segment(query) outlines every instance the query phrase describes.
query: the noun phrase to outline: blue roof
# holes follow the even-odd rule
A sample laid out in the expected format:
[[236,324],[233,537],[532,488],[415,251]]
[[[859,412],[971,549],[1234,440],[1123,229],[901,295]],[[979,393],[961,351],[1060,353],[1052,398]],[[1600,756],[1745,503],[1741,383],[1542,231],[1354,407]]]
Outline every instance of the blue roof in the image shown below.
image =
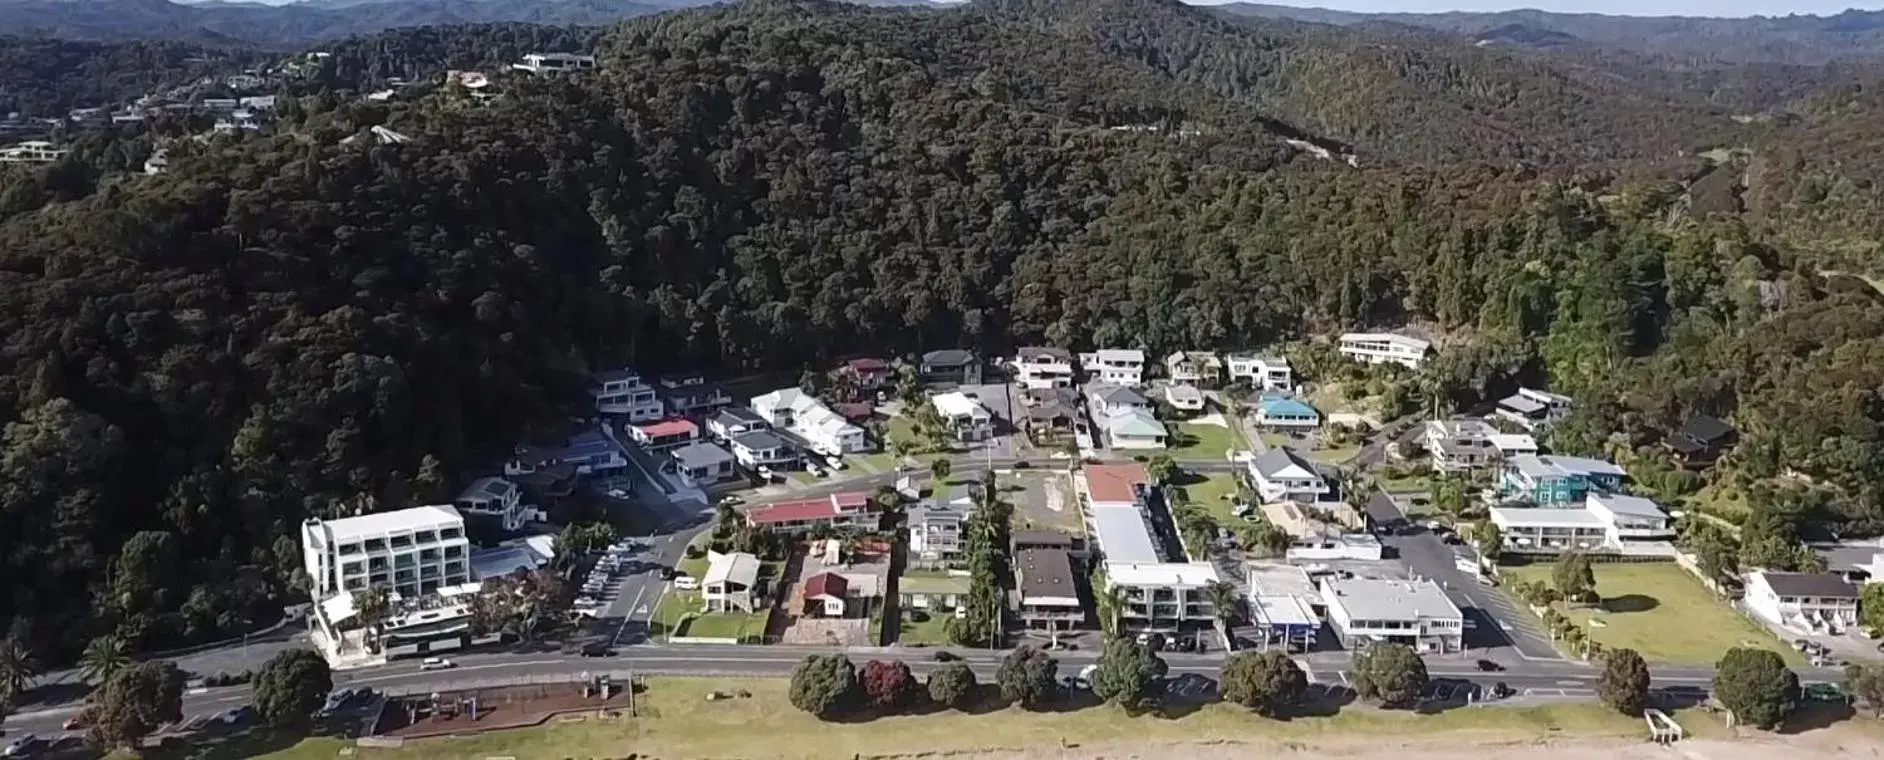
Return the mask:
[[1292,416],[1318,416],[1318,411],[1308,404],[1295,398],[1277,395],[1263,395],[1260,400],[1260,405],[1265,412],[1269,414]]

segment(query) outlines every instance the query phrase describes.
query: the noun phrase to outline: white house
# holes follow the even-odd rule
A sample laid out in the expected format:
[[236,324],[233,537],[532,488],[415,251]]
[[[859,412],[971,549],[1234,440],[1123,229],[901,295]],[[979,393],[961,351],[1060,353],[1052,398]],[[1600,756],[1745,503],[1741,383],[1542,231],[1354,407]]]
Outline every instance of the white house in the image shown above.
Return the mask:
[[503,478],[493,477],[481,477],[476,480],[457,497],[455,505],[459,512],[487,516],[496,520],[504,532],[516,531],[522,528],[531,509],[526,511],[521,502],[521,489],[514,483]]
[[1421,652],[1448,653],[1463,651],[1464,616],[1442,588],[1433,582],[1324,576],[1320,582],[1321,598],[1327,609],[1327,621],[1344,644],[1351,649],[1377,642],[1406,644]]
[[631,368],[619,368],[595,373],[591,379],[591,394],[595,401],[597,412],[608,415],[625,415],[630,422],[641,422],[659,419],[665,416],[665,406],[658,396],[656,390],[646,382],[639,372]]
[[1541,390],[1520,387],[1516,393],[1499,401],[1495,413],[1499,416],[1534,431],[1558,421],[1569,414],[1573,406],[1573,401],[1570,397]]
[[1141,393],[1132,387],[1108,385],[1089,387],[1088,398],[1088,407],[1094,417],[1101,418],[1114,413],[1135,410],[1148,410],[1151,402]]
[[1259,497],[1265,501],[1290,501],[1312,504],[1332,494],[1333,489],[1315,468],[1285,448],[1275,447],[1249,460],[1249,472]]
[[1154,630],[1174,630],[1203,626],[1216,622],[1216,612],[1207,595],[1207,588],[1220,580],[1216,567],[1208,562],[1181,562],[1135,563],[1108,560],[1105,565],[1105,579],[1111,587],[1121,588],[1124,605],[1119,617],[1131,628]]
[[1265,394],[1258,400],[1255,418],[1256,423],[1265,427],[1288,430],[1313,430],[1321,425],[1320,413],[1308,403],[1292,397],[1276,394]]
[[796,388],[786,388],[755,397],[751,401],[751,409],[775,428],[788,431],[802,438],[819,454],[833,455],[861,452],[869,448],[864,429],[849,422],[814,397]]
[[1178,351],[1166,357],[1164,361],[1168,377],[1173,384],[1191,386],[1197,388],[1209,388],[1214,387],[1221,382],[1223,371],[1223,362],[1215,353],[1196,351]]
[[709,566],[702,584],[702,593],[706,612],[754,611],[757,579],[761,564],[757,556],[744,552],[724,553],[708,551]]
[[1840,634],[1858,624],[1860,589],[1839,574],[1826,573],[1820,574],[1756,571],[1749,574],[1745,590],[1745,602],[1749,609],[1761,617],[1792,630],[1806,632]]
[[724,441],[746,433],[771,429],[771,424],[765,419],[746,407],[727,407],[709,417],[706,424],[709,433],[715,440]]
[[1669,516],[1660,506],[1650,499],[1618,493],[1591,492],[1586,497],[1585,509],[1601,518],[1609,528],[1611,540],[1619,545],[1630,540],[1667,540],[1675,537],[1676,532]]
[[1075,369],[1071,353],[1063,349],[1047,347],[1025,347],[1018,352],[1014,364],[1016,381],[1024,389],[1068,388],[1074,385]]
[[1424,361],[1431,349],[1431,345],[1428,341],[1391,333],[1347,333],[1340,336],[1337,348],[1339,353],[1361,362],[1375,364],[1392,362],[1410,368],[1416,368]]
[[717,445],[700,441],[696,441],[673,449],[668,452],[673,459],[679,472],[697,487],[710,485],[737,478],[736,458],[731,452]]
[[736,462],[749,469],[761,467],[779,468],[795,464],[799,458],[799,454],[772,432],[765,430],[757,430],[736,435],[728,441]]
[[536,73],[555,73],[595,69],[597,64],[595,56],[565,53],[533,53],[525,55],[521,63],[513,64],[514,69]]
[[1081,364],[1088,380],[1130,386],[1142,385],[1145,360],[1143,351],[1132,349],[1102,349],[1080,355]]
[[1166,400],[1174,409],[1182,411],[1202,411],[1205,407],[1205,395],[1196,386],[1172,384],[1165,387]]
[[1167,445],[1168,431],[1160,421],[1147,409],[1138,408],[1120,410],[1107,414],[1100,423],[1106,434],[1107,443],[1110,448],[1126,450],[1161,449]]
[[1505,550],[1517,553],[1552,554],[1568,551],[1622,551],[1629,548],[1632,542],[1658,542],[1673,539],[1674,531],[1668,516],[1653,500],[1619,493],[1589,492],[1580,508],[1569,506],[1533,508],[1519,507],[1494,507],[1489,512],[1491,521],[1499,527]]
[[908,555],[914,563],[929,566],[945,565],[961,558],[963,525],[974,502],[964,494],[956,493],[945,496],[938,496],[933,504],[906,509],[905,521],[909,535]]
[[992,436],[993,426],[992,414],[978,399],[958,391],[952,391],[932,396],[931,401],[941,418],[948,424],[956,439],[961,442],[971,442],[984,440]]
[[1281,356],[1240,353],[1229,355],[1225,361],[1230,382],[1235,383],[1241,382],[1260,392],[1291,392],[1295,386],[1291,364]]
[[1463,471],[1491,465],[1508,457],[1523,455],[1535,455],[1539,448],[1532,436],[1521,434],[1504,434],[1485,421],[1475,419],[1429,420],[1425,425],[1424,444],[1431,457],[1434,469],[1449,472]]
[[0,149],[0,162],[11,163],[49,163],[57,161],[70,153],[69,149],[55,147],[52,143],[45,141],[24,141],[13,146]]

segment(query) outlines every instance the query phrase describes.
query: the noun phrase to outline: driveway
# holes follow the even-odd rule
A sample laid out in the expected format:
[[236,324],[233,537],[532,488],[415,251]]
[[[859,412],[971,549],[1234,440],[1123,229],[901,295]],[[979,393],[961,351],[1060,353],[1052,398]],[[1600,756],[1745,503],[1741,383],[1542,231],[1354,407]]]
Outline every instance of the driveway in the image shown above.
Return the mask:
[[1519,657],[1526,659],[1561,659],[1561,655],[1543,632],[1536,617],[1501,590],[1486,584],[1457,568],[1454,551],[1437,536],[1422,528],[1405,535],[1382,535],[1382,544],[1398,552],[1400,560],[1414,575],[1439,583],[1465,614],[1469,625],[1465,638],[1467,649],[1511,647]]

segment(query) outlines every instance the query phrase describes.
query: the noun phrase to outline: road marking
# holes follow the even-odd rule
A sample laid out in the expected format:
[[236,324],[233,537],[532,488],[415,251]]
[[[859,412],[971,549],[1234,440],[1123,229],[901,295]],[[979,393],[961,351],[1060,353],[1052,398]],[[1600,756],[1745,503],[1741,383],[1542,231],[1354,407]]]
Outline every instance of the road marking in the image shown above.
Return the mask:
[[1352,685],[1348,675],[1346,671],[1338,671],[1338,676],[1339,674],[1341,680],[1344,685]]

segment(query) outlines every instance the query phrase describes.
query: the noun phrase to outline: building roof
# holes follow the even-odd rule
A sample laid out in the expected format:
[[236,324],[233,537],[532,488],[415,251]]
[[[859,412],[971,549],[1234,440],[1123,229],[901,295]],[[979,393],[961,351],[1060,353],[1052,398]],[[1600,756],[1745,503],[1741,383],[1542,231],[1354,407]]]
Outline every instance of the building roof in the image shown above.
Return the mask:
[[1797,596],[1855,598],[1861,595],[1860,589],[1841,575],[1832,573],[1790,573],[1766,571],[1755,571],[1778,596]]
[[734,583],[750,588],[756,585],[761,563],[758,557],[750,553],[734,552],[725,554],[713,553],[703,583],[710,584],[724,582]]
[[1049,421],[1063,419],[1070,419],[1075,415],[1070,406],[1055,402],[1050,402],[1027,407],[1024,411],[1027,418],[1036,421]]
[[508,498],[518,490],[516,485],[510,481],[500,477],[481,477],[476,480],[459,495],[459,501],[489,499],[502,501]]
[[591,376],[592,381],[599,384],[609,382],[637,379],[641,376],[637,369],[629,367],[623,367],[594,372]]
[[1029,597],[1078,597],[1077,590],[1069,553],[1063,549],[1026,549],[1016,553],[1014,562],[1019,592],[1023,600]]
[[1109,582],[1120,585],[1141,586],[1202,587],[1220,579],[1214,566],[1208,563],[1126,563],[1107,561],[1106,572]]
[[1272,626],[1318,626],[1322,621],[1316,616],[1308,602],[1301,597],[1291,595],[1273,596],[1255,596],[1250,596],[1252,616],[1262,622]]
[[1437,433],[1441,438],[1463,438],[1486,439],[1498,434],[1497,429],[1485,420],[1466,418],[1457,418],[1445,420],[1432,420],[1425,423],[1429,434]]
[[852,492],[821,497],[781,502],[752,508],[746,512],[747,521],[757,524],[766,524],[832,518],[843,512],[853,511],[865,508],[869,505],[868,494]]
[[1712,445],[1735,434],[1735,429],[1723,420],[1709,415],[1693,415],[1684,422],[1681,432],[1683,436],[1703,445]]
[[1415,581],[1357,578],[1351,579],[1323,578],[1323,601],[1331,606],[1338,604],[1347,611],[1349,619],[1386,620],[1411,620],[1419,618],[1463,618],[1462,612],[1439,586],[1430,581]]
[[1113,562],[1132,563],[1159,563],[1164,559],[1156,546],[1142,511],[1135,507],[1123,506],[1098,506],[1091,508],[1096,537],[1109,566]]
[[730,428],[735,426],[757,424],[769,424],[767,420],[749,408],[741,407],[728,407],[718,412],[712,419],[721,426]]
[[1112,411],[1105,417],[1105,426],[1110,434],[1122,436],[1167,436],[1168,431],[1152,412],[1143,408],[1127,408]]
[[1489,442],[1496,448],[1502,452],[1523,452],[1534,453],[1538,451],[1539,447],[1536,441],[1532,436],[1524,434],[1517,434],[1495,433],[1488,437]]
[[1320,593],[1316,584],[1305,569],[1295,565],[1267,562],[1251,562],[1246,565],[1251,595],[1272,596],[1297,596],[1318,599]]
[[1069,408],[1078,402],[1078,393],[1074,389],[1065,387],[1052,387],[1050,388],[1030,388],[1022,391],[1023,404],[1032,405],[1060,405]]
[[1611,512],[1618,515],[1664,519],[1668,516],[1657,503],[1650,499],[1624,494],[1608,494],[1590,493],[1586,501],[1598,503]]
[[1509,459],[1509,465],[1525,475],[1533,477],[1545,477],[1607,475],[1624,476],[1627,472],[1615,464],[1590,458],[1548,455],[1520,455]]
[[558,490],[573,486],[577,471],[573,464],[557,462],[558,463],[541,466],[532,471],[509,477],[512,481],[525,488]]
[[398,532],[435,529],[446,526],[463,527],[463,517],[456,508],[450,505],[431,505],[337,519],[320,521],[320,526],[333,541],[340,542]]
[[758,411],[765,409],[791,409],[795,411],[810,397],[797,387],[788,387],[779,389],[754,397],[750,401],[749,406],[764,418],[764,413]]
[[469,556],[469,563],[474,579],[484,579],[506,576],[521,570],[526,571],[541,568],[555,558],[554,536],[543,535],[506,543],[497,547],[472,551]]
[[1145,467],[1137,463],[1120,463],[1116,464],[1089,464],[1084,467],[1084,473],[1090,498],[1096,503],[1116,502],[1133,503],[1138,499],[1137,485],[1147,485],[1152,481]]
[[1308,514],[1301,506],[1291,502],[1283,501],[1261,505],[1260,510],[1263,516],[1270,522],[1281,528],[1291,536],[1296,538],[1321,537],[1340,532],[1328,523]]
[[824,572],[815,575],[805,580],[804,595],[805,599],[834,598],[843,599],[850,585],[844,576],[831,572]]
[[1194,362],[1198,364],[1200,369],[1221,368],[1222,360],[1215,353],[1203,351],[1176,351],[1165,358],[1165,364],[1172,365],[1183,363]]
[[1421,339],[1394,333],[1346,333],[1340,336],[1339,342],[1360,341],[1374,341],[1394,343],[1423,352],[1429,350],[1431,345],[1428,341]]
[[1264,394],[1259,401],[1259,405],[1264,414],[1295,417],[1310,416],[1319,416],[1319,412],[1311,405],[1296,398],[1274,394]]
[[739,434],[731,439],[732,443],[752,451],[761,451],[779,448],[785,445],[782,439],[771,432],[764,430],[757,430]]
[[1059,531],[1043,530],[1023,530],[1011,532],[1010,539],[1012,545],[1020,546],[1056,547],[1071,548],[1073,544],[1072,537]]
[[1284,447],[1274,447],[1257,456],[1251,463],[1257,473],[1266,479],[1272,479],[1281,477],[1292,478],[1319,477],[1319,473],[1314,467]]
[[733,455],[719,446],[702,441],[696,441],[673,449],[669,454],[684,467],[689,469],[712,468],[734,460]]
[[991,417],[990,413],[979,400],[959,391],[936,394],[930,399],[942,417]]
[[972,365],[976,360],[974,352],[964,349],[941,349],[927,352],[922,355],[922,364],[930,366],[942,366],[947,367]]
[[1106,385],[1099,385],[1089,386],[1089,396],[1105,405],[1124,405],[1143,406],[1149,403],[1145,396],[1135,389],[1126,386]]
[[1103,363],[1118,362],[1131,362],[1144,363],[1144,351],[1135,349],[1098,349],[1088,355]]
[[1515,394],[1502,399],[1498,403],[1499,407],[1524,415],[1531,415],[1546,411],[1546,405],[1530,397],[1519,394]]
[[877,372],[887,370],[890,366],[884,359],[871,357],[861,357],[847,360],[843,366],[857,372]]
[[906,573],[898,579],[898,589],[900,593],[922,594],[944,594],[967,595],[971,584],[969,576],[929,573]]
[[1202,391],[1192,386],[1174,384],[1166,387],[1167,398],[1174,404],[1185,403],[1194,403],[1201,404],[1204,400],[1204,395]]
[[651,438],[657,438],[678,435],[696,435],[698,428],[693,422],[683,418],[670,419],[633,425],[644,436]]
[[1071,353],[1065,349],[1054,347],[1022,347],[1017,353],[1017,361],[1031,363],[1042,363],[1044,359],[1060,363],[1069,363],[1073,360]]
[[1279,355],[1254,352],[1232,352],[1226,357],[1226,361],[1248,362],[1259,363],[1271,368],[1288,368],[1289,364],[1287,358]]
[[847,421],[854,422],[860,420],[866,420],[874,416],[876,412],[875,405],[869,402],[845,402],[833,405],[833,410],[841,417]]
[[1607,528],[1607,524],[1601,517],[1584,509],[1570,508],[1546,508],[1494,507],[1489,510],[1492,521],[1502,527],[1535,527],[1540,528],[1557,527]]
[[1405,521],[1406,517],[1404,512],[1385,491],[1376,489],[1368,498],[1365,509],[1367,516],[1378,525],[1388,525]]

